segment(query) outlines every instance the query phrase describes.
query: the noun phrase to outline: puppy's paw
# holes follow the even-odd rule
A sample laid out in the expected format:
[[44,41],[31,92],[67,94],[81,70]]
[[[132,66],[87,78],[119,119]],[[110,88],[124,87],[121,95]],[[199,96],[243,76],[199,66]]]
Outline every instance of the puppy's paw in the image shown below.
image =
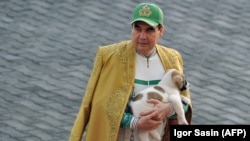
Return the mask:
[[185,122],[178,122],[179,125],[188,125],[188,122],[184,121]]
[[181,125],[188,125],[188,122],[186,121],[181,121],[179,122],[178,120],[178,124]]
[[178,118],[178,124],[181,125],[188,125],[188,123],[186,119],[184,118]]

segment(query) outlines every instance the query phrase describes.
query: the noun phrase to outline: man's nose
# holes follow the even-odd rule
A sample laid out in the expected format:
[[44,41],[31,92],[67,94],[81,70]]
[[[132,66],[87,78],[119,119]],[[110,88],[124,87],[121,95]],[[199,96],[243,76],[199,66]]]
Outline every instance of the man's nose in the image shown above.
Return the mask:
[[143,39],[147,38],[146,37],[146,33],[145,32],[141,32],[140,34],[140,38]]

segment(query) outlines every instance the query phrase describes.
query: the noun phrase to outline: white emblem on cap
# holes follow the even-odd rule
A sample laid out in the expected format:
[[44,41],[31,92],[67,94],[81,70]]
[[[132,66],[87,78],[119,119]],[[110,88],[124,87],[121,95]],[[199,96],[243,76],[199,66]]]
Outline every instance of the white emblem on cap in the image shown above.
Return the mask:
[[149,17],[152,13],[152,12],[146,3],[145,7],[144,5],[140,11],[139,9],[139,15],[141,16],[145,16]]

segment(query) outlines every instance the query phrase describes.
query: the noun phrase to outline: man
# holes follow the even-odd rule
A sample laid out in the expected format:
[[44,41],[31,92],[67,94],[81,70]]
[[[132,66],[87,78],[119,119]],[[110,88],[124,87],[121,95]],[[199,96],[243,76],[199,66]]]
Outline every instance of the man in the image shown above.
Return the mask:
[[[148,102],[152,103],[156,106],[153,110],[142,112],[140,118],[133,117],[129,109],[128,104],[130,99],[133,95],[146,88],[157,84],[161,79],[167,69],[175,68],[176,69],[183,72],[183,64],[181,55],[176,50],[157,44],[159,40],[163,35],[164,30],[163,21],[163,12],[157,5],[150,3],[140,3],[135,8],[133,14],[132,25],[131,40],[100,47],[97,52],[93,68],[79,112],[73,126],[69,140],[72,141],[81,141],[83,132],[86,131],[86,136],[85,141],[122,141],[137,140],[136,128],[149,130],[154,129],[160,126],[161,128],[158,132],[163,136],[165,141],[169,140],[169,124],[177,124],[174,114],[173,106],[169,103],[163,103],[157,100],[149,100]],[[188,105],[183,105],[188,118],[188,122],[191,123],[192,107],[191,103]],[[180,94],[190,99],[190,95],[189,91],[184,91]]]

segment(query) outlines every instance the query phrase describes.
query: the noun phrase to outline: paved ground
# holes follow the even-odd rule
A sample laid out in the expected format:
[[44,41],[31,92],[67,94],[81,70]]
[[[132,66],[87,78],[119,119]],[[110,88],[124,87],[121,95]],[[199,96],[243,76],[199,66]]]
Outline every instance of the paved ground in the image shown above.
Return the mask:
[[[92,1],[78,0],[62,0],[58,1],[40,0],[1,0],[0,5],[0,141],[66,141],[74,121],[90,74],[95,53],[98,46],[112,43],[130,38],[130,16],[133,8],[139,0],[133,1],[117,0],[113,1],[109,0]],[[249,100],[250,82],[250,0],[185,0],[181,1],[171,0],[164,1],[155,1],[164,9],[166,29],[164,38],[160,42],[165,45],[178,49],[183,56],[185,67],[185,72],[191,84],[192,99],[194,108],[193,124],[250,124],[250,104]]]

